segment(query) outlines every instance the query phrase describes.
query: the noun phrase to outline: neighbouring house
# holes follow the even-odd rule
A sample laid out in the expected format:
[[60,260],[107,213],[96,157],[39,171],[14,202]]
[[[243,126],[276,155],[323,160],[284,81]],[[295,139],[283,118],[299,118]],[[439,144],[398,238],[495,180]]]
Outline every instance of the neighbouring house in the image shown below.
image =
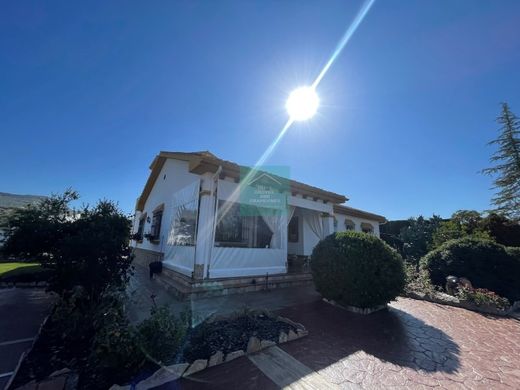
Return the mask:
[[136,204],[132,241],[136,263],[147,266],[152,261],[162,261],[163,267],[158,279],[181,295],[214,294],[257,290],[266,287],[279,287],[312,282],[308,264],[308,257],[319,240],[336,231],[355,230],[379,236],[379,224],[386,221],[384,217],[343,205],[347,200],[345,196],[324,190],[265,171],[247,168],[218,158],[210,152],[160,152],[150,165],[151,173]]

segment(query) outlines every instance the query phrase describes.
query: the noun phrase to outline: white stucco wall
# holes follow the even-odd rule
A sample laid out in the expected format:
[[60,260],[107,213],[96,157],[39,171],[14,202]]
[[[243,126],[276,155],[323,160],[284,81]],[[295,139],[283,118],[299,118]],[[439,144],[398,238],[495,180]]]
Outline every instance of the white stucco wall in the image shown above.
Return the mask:
[[362,231],[361,226],[361,222],[369,223],[373,226],[374,230],[374,234],[376,237],[380,237],[379,222],[373,220],[365,219],[353,216],[342,214],[336,213],[335,216],[338,222],[337,227],[337,232],[346,231],[345,224],[345,219],[349,219],[355,223],[355,231]]
[[[200,176],[189,172],[188,162],[171,159],[167,159],[164,164],[150,193],[146,202],[142,213],[147,213],[147,220],[150,216],[150,222],[146,221],[144,228],[144,234],[150,232],[153,214],[153,210],[164,202],[164,210],[161,224],[160,243],[151,243],[148,239],[143,239],[142,243],[132,242],[135,247],[155,251],[162,252],[167,235],[169,231],[172,215],[172,194],[199,179]],[[132,232],[137,232],[140,213],[134,220],[134,226]]]

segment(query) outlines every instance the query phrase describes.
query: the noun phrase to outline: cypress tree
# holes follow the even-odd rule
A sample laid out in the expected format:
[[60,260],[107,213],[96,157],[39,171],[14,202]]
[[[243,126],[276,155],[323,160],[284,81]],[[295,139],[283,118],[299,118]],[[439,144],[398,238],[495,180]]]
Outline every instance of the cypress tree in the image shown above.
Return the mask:
[[491,145],[496,145],[497,149],[490,159],[493,166],[482,171],[485,174],[491,175],[495,176],[493,189],[497,190],[491,201],[496,208],[494,211],[520,222],[520,121],[510,109],[507,103],[502,103],[502,113],[496,120],[501,126],[498,138],[488,143]]

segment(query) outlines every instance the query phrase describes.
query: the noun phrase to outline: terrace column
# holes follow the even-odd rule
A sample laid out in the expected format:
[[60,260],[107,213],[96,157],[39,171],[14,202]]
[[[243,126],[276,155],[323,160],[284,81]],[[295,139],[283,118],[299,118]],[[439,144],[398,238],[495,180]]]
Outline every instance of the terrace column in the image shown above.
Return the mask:
[[213,232],[215,213],[215,201],[214,197],[215,191],[215,182],[211,173],[206,173],[201,176],[201,185],[197,231],[195,255],[195,261],[193,277],[196,279],[203,279],[205,274],[207,274],[211,256],[211,252],[213,245]]

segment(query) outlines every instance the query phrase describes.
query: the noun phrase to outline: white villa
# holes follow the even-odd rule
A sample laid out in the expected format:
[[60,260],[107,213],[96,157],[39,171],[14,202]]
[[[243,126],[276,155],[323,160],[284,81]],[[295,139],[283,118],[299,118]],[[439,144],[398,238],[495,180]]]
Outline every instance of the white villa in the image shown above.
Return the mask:
[[[379,236],[379,224],[386,221],[384,217],[342,205],[348,200],[345,196],[287,179],[285,186],[272,187],[264,182],[282,182],[280,177],[260,171],[254,179],[241,175],[245,168],[205,152],[160,152],[151,163],[151,173],[136,205],[132,244],[136,263],[146,265],[153,261],[162,261],[163,269],[158,279],[181,295],[253,291],[268,287],[278,287],[313,282],[307,264],[308,257],[319,240],[336,231],[355,230]],[[260,196],[252,200],[242,196],[246,193]]]

